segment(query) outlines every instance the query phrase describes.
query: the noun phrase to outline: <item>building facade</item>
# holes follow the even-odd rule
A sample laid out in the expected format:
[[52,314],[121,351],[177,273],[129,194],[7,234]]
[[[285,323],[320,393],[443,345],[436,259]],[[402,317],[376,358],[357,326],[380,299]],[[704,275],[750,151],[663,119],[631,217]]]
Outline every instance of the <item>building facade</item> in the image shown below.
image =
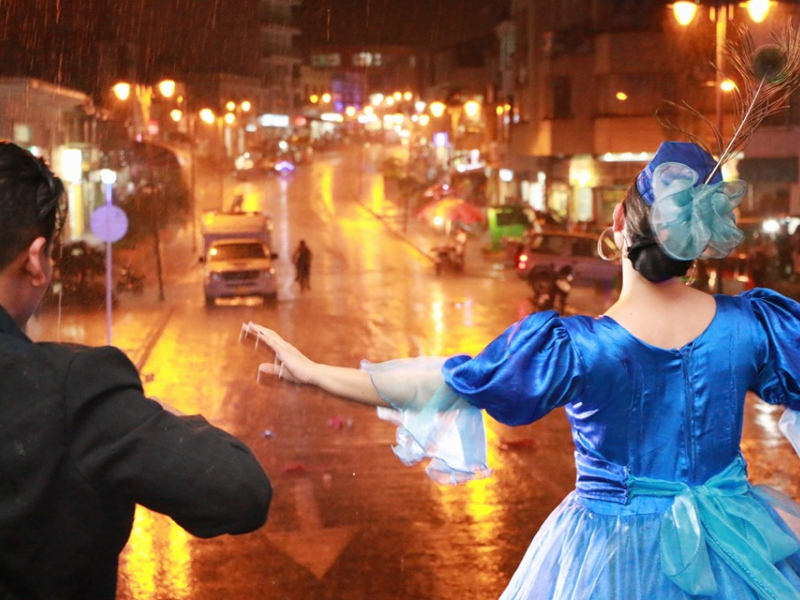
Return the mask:
[[[709,13],[703,5],[694,28],[680,28],[667,4],[595,0],[512,0],[511,21],[496,31],[510,57],[499,95],[507,100],[511,110],[505,118],[508,137],[501,165],[504,169],[499,196],[500,202],[523,201],[537,210],[546,211],[571,224],[588,223],[599,225],[609,222],[612,210],[634,177],[664,139],[686,139],[685,131],[702,138],[714,149],[711,129],[676,106],[686,102],[729,137],[733,126],[732,100],[716,89],[714,62],[716,18],[725,19],[730,33],[746,21],[757,41],[795,10],[795,6],[775,3],[768,20],[760,24],[749,23],[745,9],[735,2],[718,14]],[[800,212],[797,184],[797,116],[790,111],[781,122],[764,127],[739,161],[731,161],[728,177],[737,176],[737,162],[750,173],[751,191],[742,208],[751,212],[763,211]],[[774,182],[776,169],[781,170],[779,191],[766,189],[768,173]],[[782,200],[761,200],[769,195],[781,194]]]

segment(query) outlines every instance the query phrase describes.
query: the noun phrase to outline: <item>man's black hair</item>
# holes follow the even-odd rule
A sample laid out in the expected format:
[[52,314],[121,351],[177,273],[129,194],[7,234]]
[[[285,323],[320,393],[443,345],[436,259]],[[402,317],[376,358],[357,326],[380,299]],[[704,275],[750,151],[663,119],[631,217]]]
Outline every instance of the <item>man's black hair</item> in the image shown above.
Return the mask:
[[53,174],[45,162],[19,146],[10,142],[0,140],[0,270],[5,268],[38,237],[44,237],[50,247],[58,237],[65,215],[65,191],[61,180]]

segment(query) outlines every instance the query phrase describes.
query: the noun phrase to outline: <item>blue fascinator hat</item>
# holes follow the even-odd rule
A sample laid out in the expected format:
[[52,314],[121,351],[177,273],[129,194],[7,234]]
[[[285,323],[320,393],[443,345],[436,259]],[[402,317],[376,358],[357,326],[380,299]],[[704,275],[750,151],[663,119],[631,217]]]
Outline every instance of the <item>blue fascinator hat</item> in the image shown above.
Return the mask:
[[705,183],[717,184],[722,181],[721,171],[717,169],[711,181],[705,181],[717,165],[716,160],[707,152],[693,143],[669,141],[662,143],[651,161],[636,178],[637,189],[648,206],[652,206],[654,202],[653,181],[653,174],[657,167],[668,162],[680,163],[694,170],[698,175],[698,185]]
[[736,227],[735,211],[748,187],[744,181],[723,182],[717,161],[707,152],[695,143],[663,142],[652,160],[636,178],[636,186],[645,203],[651,207],[650,224],[656,241],[666,254],[676,260],[687,261],[699,258],[724,258],[743,241],[743,233]]

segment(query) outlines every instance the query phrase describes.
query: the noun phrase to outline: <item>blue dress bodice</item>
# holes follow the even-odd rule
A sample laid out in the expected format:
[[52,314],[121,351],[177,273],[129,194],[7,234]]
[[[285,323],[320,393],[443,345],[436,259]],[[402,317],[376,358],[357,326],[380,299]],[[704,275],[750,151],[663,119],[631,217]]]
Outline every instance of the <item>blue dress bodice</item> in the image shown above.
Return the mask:
[[726,468],[738,457],[746,392],[752,390],[768,402],[800,408],[800,311],[797,303],[768,290],[755,290],[736,297],[716,296],[717,312],[704,333],[679,349],[661,349],[640,340],[610,318],[580,316],[561,318],[554,312],[536,313],[512,326],[475,358],[456,356],[443,365],[444,380],[461,396],[506,424],[531,423],[559,405],[566,407],[576,449],[577,492],[584,497],[625,504],[630,502],[627,480],[630,475],[699,485]]

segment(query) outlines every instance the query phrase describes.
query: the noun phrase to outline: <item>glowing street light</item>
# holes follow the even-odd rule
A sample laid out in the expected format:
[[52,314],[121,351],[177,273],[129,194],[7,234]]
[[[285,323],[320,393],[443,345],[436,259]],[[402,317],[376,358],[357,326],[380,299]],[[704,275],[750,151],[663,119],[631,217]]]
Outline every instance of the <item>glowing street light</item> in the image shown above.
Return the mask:
[[689,1],[678,1],[673,4],[673,13],[676,20],[681,26],[688,26],[694,19],[698,10],[698,6],[695,2]]
[[199,112],[199,116],[202,121],[208,124],[212,124],[216,121],[216,116],[212,110],[208,108],[204,108]]
[[434,117],[438,118],[442,116],[446,110],[446,105],[439,101],[435,101],[429,105],[429,109],[431,113]]
[[115,95],[118,99],[123,101],[127,100],[130,96],[131,90],[131,84],[124,82],[120,82],[115,84],[112,89]]
[[750,18],[756,23],[760,23],[765,20],[773,2],[770,0],[750,0],[741,4],[747,8]]
[[175,92],[176,84],[174,80],[166,79],[159,82],[157,87],[162,96],[166,98],[171,98]]
[[241,103],[240,107],[243,112],[248,112],[251,110],[252,106],[250,102],[246,100]]
[[473,118],[477,116],[480,110],[480,104],[473,100],[469,100],[464,105],[464,110],[468,117]]

